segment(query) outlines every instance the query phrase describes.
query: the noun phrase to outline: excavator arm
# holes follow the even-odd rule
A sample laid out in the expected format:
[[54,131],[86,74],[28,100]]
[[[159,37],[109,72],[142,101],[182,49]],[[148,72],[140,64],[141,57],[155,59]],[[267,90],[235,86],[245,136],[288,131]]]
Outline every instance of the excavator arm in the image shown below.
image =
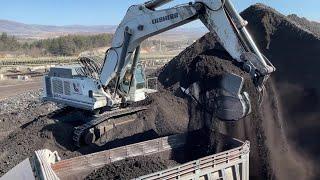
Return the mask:
[[197,0],[196,3],[201,3],[204,7],[199,13],[199,18],[203,23],[211,32],[215,34],[221,44],[235,60],[243,65],[243,69],[249,73],[250,73],[252,77],[257,88],[261,90],[265,82],[271,73],[275,71],[275,68],[266,57],[264,57],[256,45],[246,28],[247,22],[238,14],[230,0]]
[[155,6],[151,4],[151,5],[146,4],[136,5],[130,7],[127,12],[123,20],[118,27],[115,33],[111,48],[109,50],[106,56],[105,61],[100,77],[100,79],[103,85],[108,85],[111,80],[115,78],[122,79],[124,74],[125,68],[131,61],[132,57],[131,57],[136,48],[141,44],[141,42],[148,38],[174,28],[185,24],[197,19],[197,12],[193,5],[183,5],[178,7],[162,10],[154,10]]
[[155,0],[138,5],[134,5],[129,8],[123,20],[117,28],[111,47],[106,55],[104,64],[100,76],[100,80],[104,86],[107,86],[112,79],[116,80],[115,93],[117,93],[119,85],[124,76],[128,64],[132,62],[132,55],[136,48],[140,46],[141,42],[150,37],[198,19],[200,19],[203,23],[211,32],[215,34],[220,43],[235,60],[241,64],[243,69],[251,75],[257,88],[261,91],[265,81],[275,69],[271,63],[263,56],[255,44],[245,27],[247,22],[243,20],[233,7],[232,3],[228,0],[197,0],[193,3],[185,4],[168,9],[158,10],[155,9],[173,0]]
[[[255,44],[245,27],[247,22],[242,19],[229,0],[200,0],[165,9],[158,9],[159,7],[172,1],[173,0],[153,0],[142,4],[131,6],[115,32],[111,47],[106,54],[103,66],[101,70],[87,59],[83,59],[85,65],[80,72],[78,67],[63,67],[51,68],[49,74],[44,78],[45,100],[61,103],[70,106],[91,111],[103,109],[109,109],[111,111],[123,104],[140,101],[146,99],[146,93],[153,92],[145,87],[145,77],[138,62],[141,42],[150,37],[199,19],[216,37],[219,42],[243,70],[250,74],[257,89],[262,92],[264,83],[275,69],[271,63],[263,56]],[[249,95],[242,90],[244,78],[233,74],[226,74],[221,81],[221,92],[215,100],[215,107],[214,114],[225,120],[237,120],[247,115],[251,109]],[[198,97],[197,84],[192,87],[182,87],[181,89],[194,97]]]

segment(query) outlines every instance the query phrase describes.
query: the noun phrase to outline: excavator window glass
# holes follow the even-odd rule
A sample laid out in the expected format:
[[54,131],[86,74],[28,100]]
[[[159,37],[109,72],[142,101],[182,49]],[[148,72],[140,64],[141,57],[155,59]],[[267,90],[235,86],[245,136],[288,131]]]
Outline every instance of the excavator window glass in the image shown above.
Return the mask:
[[129,89],[130,82],[131,78],[130,70],[128,69],[125,74],[123,79],[121,87],[124,92],[127,93],[128,93]]
[[144,71],[141,65],[138,65],[135,73],[136,87],[136,89],[140,89],[145,88],[145,80]]
[[131,71],[127,70],[124,77],[123,82],[124,85],[129,86],[130,84],[131,77],[130,72]]

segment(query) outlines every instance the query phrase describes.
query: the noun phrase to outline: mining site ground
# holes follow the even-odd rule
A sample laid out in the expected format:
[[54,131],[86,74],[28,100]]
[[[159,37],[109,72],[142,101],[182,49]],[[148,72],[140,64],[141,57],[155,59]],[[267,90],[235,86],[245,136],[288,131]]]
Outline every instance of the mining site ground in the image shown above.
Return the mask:
[[[0,176],[26,158],[31,156],[35,150],[46,148],[59,152],[60,156],[64,159],[145,140],[167,135],[183,133],[204,128],[208,120],[213,120],[207,133],[208,143],[203,147],[211,153],[217,152],[224,143],[217,141],[219,138],[218,131],[241,140],[247,140],[251,141],[250,164],[250,179],[318,179],[319,175],[318,168],[320,164],[320,145],[318,140],[320,124],[319,120],[320,116],[319,60],[320,38],[317,33],[306,27],[308,23],[301,23],[281,14],[275,10],[261,4],[257,4],[240,13],[249,23],[248,28],[261,50],[277,68],[277,72],[273,74],[271,79],[266,83],[266,89],[262,104],[258,103],[260,95],[252,84],[251,77],[234,64],[231,57],[221,46],[214,35],[209,33],[182,52],[157,72],[159,83],[159,92],[150,96],[151,100],[150,108],[146,111],[135,115],[142,122],[119,132],[122,137],[103,146],[99,146],[95,144],[77,149],[67,137],[72,137],[72,122],[60,121],[47,115],[60,108],[55,104],[40,101],[41,91],[28,92],[0,101],[0,131],[5,133],[0,136]],[[219,80],[226,72],[240,75],[245,78],[244,91],[248,92],[251,98],[252,112],[249,116],[237,122],[230,123],[222,122],[212,115],[208,115],[202,107],[212,108],[219,88]],[[187,87],[196,82],[201,86],[199,94],[202,106],[197,105],[187,96],[181,92],[180,86]],[[115,171],[122,171],[121,166],[109,166]],[[77,118],[71,112],[67,112],[70,120]],[[134,132],[142,132],[130,137],[124,137]]]
[[14,79],[6,80],[1,80],[0,83],[0,100],[10,97],[26,92],[34,90],[37,90],[42,87],[42,78],[34,78],[32,79],[27,81]]

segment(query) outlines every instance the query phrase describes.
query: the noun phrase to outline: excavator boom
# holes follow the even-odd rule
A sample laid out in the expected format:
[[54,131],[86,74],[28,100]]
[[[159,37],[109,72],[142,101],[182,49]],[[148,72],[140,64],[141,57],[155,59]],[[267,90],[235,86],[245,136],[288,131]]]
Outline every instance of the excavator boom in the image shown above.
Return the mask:
[[261,89],[265,80],[275,69],[272,65],[261,53],[255,44],[245,27],[246,23],[235,10],[232,4],[229,0],[198,0],[187,5],[183,5],[167,9],[157,10],[153,9],[169,2],[165,1],[151,1],[141,5],[131,6],[128,11],[124,19],[119,26],[115,34],[111,49],[106,56],[105,63],[100,78],[103,85],[108,85],[111,80],[115,78],[119,81],[123,79],[125,68],[132,60],[131,56],[134,51],[141,42],[150,37],[198,19],[200,19],[209,30],[216,35],[219,41],[223,46],[235,60],[243,64],[245,70],[251,74],[257,87]]

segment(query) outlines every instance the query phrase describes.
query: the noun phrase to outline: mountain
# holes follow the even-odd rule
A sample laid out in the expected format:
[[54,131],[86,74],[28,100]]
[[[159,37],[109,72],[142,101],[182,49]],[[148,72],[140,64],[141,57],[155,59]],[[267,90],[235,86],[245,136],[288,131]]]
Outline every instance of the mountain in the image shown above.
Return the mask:
[[64,26],[39,25],[31,24],[26,24],[18,22],[11,21],[5,20],[0,20],[0,32],[5,32],[11,35],[14,35],[21,38],[40,39],[52,37],[57,37],[62,35],[71,34],[91,34],[106,33],[110,33],[115,31],[116,26],[112,25],[89,26],[76,25]]
[[[77,25],[59,26],[47,25],[27,24],[6,20],[0,20],[0,32],[5,32],[11,35],[17,36],[18,38],[31,39],[41,39],[52,38],[70,34],[93,34],[108,33],[112,33],[116,30],[117,26],[115,25],[101,25],[91,26]],[[162,34],[162,35],[156,37],[156,38],[175,39],[191,39],[198,38],[206,32],[205,28],[188,28],[180,27]]]

